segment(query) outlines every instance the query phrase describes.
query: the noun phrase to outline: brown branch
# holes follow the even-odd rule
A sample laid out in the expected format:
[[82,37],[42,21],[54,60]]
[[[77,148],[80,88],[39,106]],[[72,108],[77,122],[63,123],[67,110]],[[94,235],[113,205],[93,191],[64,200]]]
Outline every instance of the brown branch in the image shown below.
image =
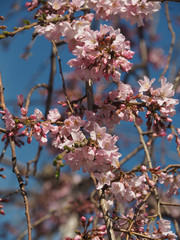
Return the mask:
[[180,207],[180,204],[172,203],[166,202],[162,202],[161,200],[160,204],[162,205],[175,206]]
[[177,233],[179,240],[180,238],[180,231],[178,221],[175,219],[173,219],[174,226],[176,231],[176,235]]
[[161,171],[169,173],[170,172],[175,171],[175,170],[180,168],[180,164],[171,164],[169,165],[163,169]]
[[1,72],[0,75],[0,108],[3,110],[5,110],[6,107],[4,99],[4,93],[3,92],[4,90],[1,77]]
[[29,206],[27,194],[25,190],[25,185],[23,181],[22,176],[20,174],[19,170],[17,166],[17,162],[15,148],[15,144],[14,140],[10,137],[9,139],[11,148],[12,157],[13,171],[16,175],[17,179],[19,183],[19,188],[20,186],[21,193],[23,197],[25,206],[25,213],[27,222],[28,232],[28,240],[31,240],[31,231],[32,227],[31,226],[31,222]]
[[6,142],[5,143],[4,147],[0,156],[0,163],[4,157],[4,155],[9,144],[10,143]]
[[86,90],[87,100],[88,110],[93,111],[94,105],[94,100],[93,87],[93,83],[91,79],[90,78],[87,82],[86,80]]
[[66,100],[71,111],[71,113],[75,113],[74,112],[71,105],[70,101],[67,95],[65,81],[62,69],[61,60],[61,59],[58,52],[56,45],[56,44],[53,40],[52,42],[53,46],[55,50],[56,55],[58,59],[59,65],[60,74],[62,79],[63,85],[63,90]]
[[166,65],[165,66],[162,74],[160,75],[163,76],[164,76],[168,69],[170,64],[172,54],[175,43],[175,38],[176,36],[174,31],[172,27],[172,23],[170,18],[169,11],[168,2],[166,2],[165,5],[165,12],[168,24],[168,28],[170,32],[172,37],[171,44],[169,50],[169,52]]
[[142,144],[146,155],[149,167],[149,168],[153,168],[149,152],[146,144],[143,137],[143,133],[140,126],[138,126],[135,122],[134,120],[134,125],[135,125],[139,134],[141,144]]
[[40,83],[42,84],[38,84],[33,87],[29,92],[26,100],[25,107],[28,111],[28,109],[30,104],[30,99],[33,92],[37,89],[42,87],[48,89],[48,85],[44,83]]
[[6,129],[0,128],[0,133],[3,132],[1,133],[6,133]]

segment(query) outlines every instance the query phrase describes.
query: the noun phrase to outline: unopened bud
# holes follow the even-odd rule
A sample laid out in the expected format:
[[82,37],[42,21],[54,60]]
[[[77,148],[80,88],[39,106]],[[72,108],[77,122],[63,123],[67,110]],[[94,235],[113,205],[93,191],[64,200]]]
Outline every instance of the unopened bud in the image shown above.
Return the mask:
[[91,223],[93,220],[94,216],[93,216],[88,219],[88,223]]
[[26,2],[25,7],[29,7],[33,4],[31,2]]
[[81,221],[82,223],[86,222],[86,217],[82,216],[81,219]]
[[140,167],[141,171],[146,171],[147,169],[147,167],[143,165]]
[[18,106],[22,107],[23,106],[24,98],[22,94],[18,95],[17,96],[17,100]]
[[21,123],[18,123],[18,127],[19,129],[24,127],[25,126]]

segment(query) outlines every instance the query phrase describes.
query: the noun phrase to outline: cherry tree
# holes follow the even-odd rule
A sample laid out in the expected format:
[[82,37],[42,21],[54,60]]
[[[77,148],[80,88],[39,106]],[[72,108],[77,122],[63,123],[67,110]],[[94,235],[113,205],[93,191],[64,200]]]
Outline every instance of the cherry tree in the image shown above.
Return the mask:
[[[23,207],[26,219],[26,229],[21,232],[13,228],[13,224],[9,223],[7,228],[11,230],[17,239],[39,239],[43,236],[49,236],[53,240],[58,233],[58,239],[74,240],[85,239],[127,239],[180,239],[180,217],[178,192],[180,185],[179,164],[171,161],[160,160],[161,154],[166,158],[167,151],[157,147],[161,142],[165,148],[175,147],[177,160],[180,156],[180,129],[173,121],[179,101],[174,95],[179,92],[179,73],[177,68],[174,76],[170,74],[175,65],[179,67],[177,62],[172,62],[173,52],[176,46],[176,33],[174,29],[169,7],[175,4],[179,7],[179,1],[174,1],[136,0],[33,0],[25,3],[26,10],[30,15],[29,20],[25,19],[22,26],[14,27],[13,31],[6,26],[6,18],[0,17],[2,31],[0,35],[1,42],[14,37],[23,32],[32,31],[32,41],[38,42],[40,38],[47,38],[47,46],[51,42],[51,70],[48,84],[42,82],[34,85],[26,96],[20,92],[17,97],[16,110],[12,110],[4,96],[3,80],[0,76],[1,138],[3,148],[0,157],[2,163],[6,165],[9,161],[4,161],[7,149],[11,149],[11,160],[10,165],[18,181],[19,189],[2,195],[0,199],[0,213],[4,216],[3,206],[13,204],[13,197],[19,192],[22,196],[18,203],[24,201]],[[164,8],[166,20],[163,27],[169,29],[168,50],[158,46],[158,35],[153,29],[155,22],[155,14],[159,14]],[[32,104],[32,95],[41,89],[44,112],[37,106]],[[44,151],[51,156],[51,160],[46,167],[39,155]],[[34,158],[29,160],[28,155],[24,150],[25,145],[33,146]],[[69,50],[69,59],[65,64],[63,60],[62,49],[65,45]],[[33,50],[33,46],[28,45],[22,57],[27,58]],[[33,178],[40,186],[38,190],[28,181]],[[23,160],[17,157],[17,148],[24,153]],[[59,77],[62,81],[61,88],[56,88],[55,81],[59,81]],[[66,73],[63,65],[68,65],[72,70]],[[56,74],[56,63],[58,63],[58,74]],[[0,172],[5,170],[0,165]],[[177,16],[175,24],[179,24]],[[1,173],[0,177],[5,178]]]

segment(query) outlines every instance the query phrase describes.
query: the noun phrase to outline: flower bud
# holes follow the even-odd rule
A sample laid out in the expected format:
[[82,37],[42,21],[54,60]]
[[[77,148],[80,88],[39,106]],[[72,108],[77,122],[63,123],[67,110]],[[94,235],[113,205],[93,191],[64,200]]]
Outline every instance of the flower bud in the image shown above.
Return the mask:
[[20,106],[22,108],[24,100],[24,98],[22,94],[18,95],[17,96],[17,100],[18,106]]
[[82,216],[81,218],[81,222],[84,223],[86,222],[86,217]]
[[24,117],[27,113],[27,109],[22,107],[21,109],[21,113]]

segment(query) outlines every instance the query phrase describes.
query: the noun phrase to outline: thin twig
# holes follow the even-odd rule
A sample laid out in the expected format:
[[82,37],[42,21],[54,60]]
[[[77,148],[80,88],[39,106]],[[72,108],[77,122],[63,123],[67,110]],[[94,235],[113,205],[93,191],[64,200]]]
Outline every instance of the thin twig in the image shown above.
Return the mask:
[[1,77],[1,72],[0,75],[0,108],[3,110],[5,110],[6,106],[5,105],[4,96],[3,92],[4,90]]
[[41,88],[45,88],[48,89],[48,85],[44,83],[39,84],[35,85],[33,88],[32,87],[28,94],[25,104],[25,108],[28,110],[30,103],[30,99],[33,92],[37,89],[43,87]]
[[9,144],[8,142],[5,142],[5,145],[0,156],[0,162],[1,162],[3,158],[7,148]]
[[58,59],[59,65],[60,74],[62,79],[63,85],[63,90],[66,100],[71,111],[71,113],[75,113],[74,112],[71,105],[70,101],[67,95],[65,81],[62,69],[61,60],[61,59],[58,52],[56,45],[56,44],[53,40],[52,42],[53,46],[55,50],[56,55]]
[[[139,126],[134,122],[135,125],[139,134],[140,140],[140,141],[143,145],[144,149],[147,159],[149,167],[149,168],[153,168],[151,158],[146,144],[144,140],[144,136],[143,138],[141,127]],[[160,219],[162,218],[161,214],[160,205],[160,200],[157,189],[155,188],[154,187],[154,191],[157,203],[158,211],[158,212]],[[154,182],[156,178],[156,175],[152,174],[152,178]]]
[[48,94],[46,102],[45,117],[46,117],[50,109],[52,100],[53,90],[54,81],[56,70],[56,48],[55,50],[54,46],[52,46],[51,59],[51,66],[49,79],[48,88]]
[[168,28],[170,31],[172,38],[170,47],[169,52],[167,59],[167,61],[163,71],[161,75],[162,76],[164,76],[167,71],[169,67],[170,62],[173,50],[175,43],[175,38],[176,36],[172,26],[172,23],[170,18],[169,11],[168,2],[166,2],[165,5],[165,12],[168,24]]
[[149,167],[149,168],[153,168],[149,152],[146,144],[143,137],[142,131],[140,126],[138,126],[134,121],[134,125],[136,126],[138,133],[139,133],[140,141],[142,144],[146,155]]
[[33,175],[35,175],[37,170],[37,163],[40,156],[40,155],[42,148],[43,147],[39,146],[37,152],[37,153],[34,159],[28,162],[27,163],[27,167],[25,181],[25,185],[27,185],[30,173],[30,166],[33,162],[34,164]]
[[113,229],[116,231],[127,233],[130,233],[128,234],[133,235],[145,238],[145,239],[156,240],[161,240],[163,239],[151,237],[144,234],[143,234],[136,232],[132,231],[128,232],[128,230],[124,229],[120,229],[116,227],[116,228]]
[[174,226],[176,231],[176,233],[179,239],[180,239],[180,233],[179,224],[177,220],[175,219],[173,219]]
[[10,137],[9,139],[11,148],[12,157],[13,171],[16,175],[17,179],[19,183],[19,188],[20,186],[21,193],[24,199],[25,209],[25,213],[27,221],[28,233],[28,240],[31,240],[31,231],[32,227],[31,226],[31,222],[29,206],[27,194],[25,190],[25,185],[23,181],[22,176],[20,174],[19,170],[17,166],[17,162],[15,148],[15,144],[14,140]]
[[1,133],[6,133],[6,129],[0,128],[0,133],[3,132]]
[[[42,217],[33,223],[32,224],[32,228],[34,228],[38,226],[40,224],[44,222],[50,218],[51,216],[52,218],[52,216],[55,212],[56,211],[51,211],[51,212]],[[28,232],[26,229],[24,232],[20,234],[17,240],[22,240],[28,233]]]
[[180,207],[180,204],[172,203],[166,202],[162,202],[161,200],[160,204],[162,205],[175,206]]

